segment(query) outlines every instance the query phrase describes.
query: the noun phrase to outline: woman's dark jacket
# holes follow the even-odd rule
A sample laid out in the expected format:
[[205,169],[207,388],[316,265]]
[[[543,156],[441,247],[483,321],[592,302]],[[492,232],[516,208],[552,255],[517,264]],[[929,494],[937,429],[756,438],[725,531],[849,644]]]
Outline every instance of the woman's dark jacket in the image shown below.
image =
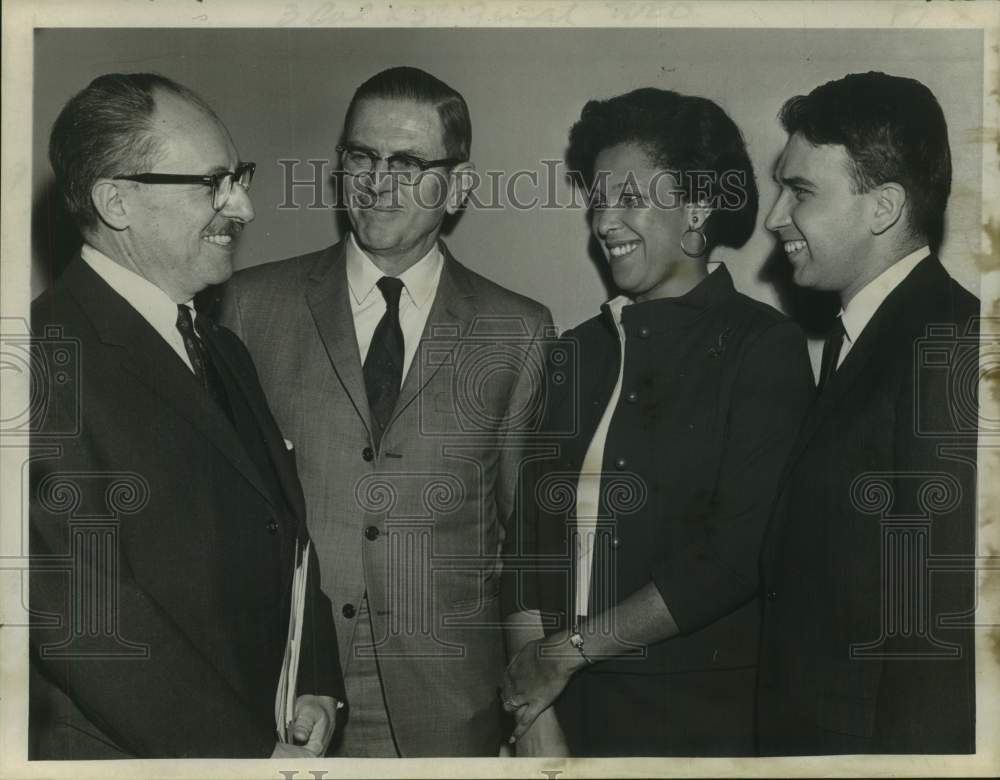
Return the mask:
[[[601,723],[621,717],[638,722],[659,718],[664,725],[677,719],[697,734],[699,717],[709,730],[719,708],[734,706],[725,696],[699,696],[684,676],[755,667],[760,613],[756,599],[759,547],[780,473],[814,389],[804,337],[796,325],[771,308],[737,292],[726,268],[722,265],[684,296],[633,304],[623,308],[626,356],[622,388],[606,440],[600,492],[600,515],[593,562],[589,614],[596,615],[653,581],[680,629],[680,636],[636,651],[636,656],[602,662],[576,675],[563,698],[598,675],[622,675],[611,684],[627,712],[599,711]],[[574,611],[571,545],[577,480],[587,448],[615,387],[620,361],[620,341],[608,306],[601,314],[567,333],[550,355],[545,427],[549,452],[526,465],[518,501],[519,525],[533,576],[522,576],[522,608],[539,607],[550,620],[549,633],[566,626]],[[685,753],[684,736],[672,727],[673,745],[638,744],[647,754]],[[590,707],[578,700],[568,714],[559,706],[560,719],[577,718]],[[660,725],[640,724],[638,730],[657,735]],[[752,697],[752,679],[738,695]],[[752,718],[747,715],[747,744],[751,744]],[[706,751],[695,738],[687,747]],[[752,713],[752,700],[738,704]],[[611,743],[606,752],[624,754]]]

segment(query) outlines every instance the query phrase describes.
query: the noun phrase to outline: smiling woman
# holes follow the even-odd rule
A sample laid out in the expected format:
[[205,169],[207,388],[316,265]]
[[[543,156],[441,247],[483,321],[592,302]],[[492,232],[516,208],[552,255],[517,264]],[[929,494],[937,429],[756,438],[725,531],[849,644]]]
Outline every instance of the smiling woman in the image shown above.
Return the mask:
[[[534,461],[521,485],[520,519],[542,560],[564,559],[562,571],[538,572],[531,582],[531,606],[554,618],[546,637],[528,642],[510,664],[503,688],[509,710],[517,712],[519,753],[589,755],[752,755],[758,605],[754,597],[759,546],[778,475],[813,389],[803,333],[776,311],[737,292],[724,264],[708,272],[710,252],[718,245],[741,246],[753,231],[758,201],[753,172],[738,128],[719,106],[705,99],[649,88],[585,106],[570,135],[569,163],[592,188],[591,226],[621,294],[602,307],[602,313],[564,335],[579,363],[558,370],[575,381],[553,382],[545,430],[577,432],[571,439],[553,440],[556,457]],[[551,502],[552,485],[561,479],[573,500]]]

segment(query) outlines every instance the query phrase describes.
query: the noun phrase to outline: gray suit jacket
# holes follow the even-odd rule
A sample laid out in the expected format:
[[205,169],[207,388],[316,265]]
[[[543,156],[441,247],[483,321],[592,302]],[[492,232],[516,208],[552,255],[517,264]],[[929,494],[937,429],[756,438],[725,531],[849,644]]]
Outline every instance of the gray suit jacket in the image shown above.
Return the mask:
[[225,291],[222,318],[248,345],[279,426],[296,442],[299,472],[305,489],[309,527],[320,559],[324,590],[332,599],[344,669],[353,655],[371,654],[372,648],[352,644],[355,609],[367,591],[387,706],[402,756],[495,755],[504,735],[497,693],[505,663],[500,604],[501,555],[513,542],[508,523],[525,436],[539,423],[543,339],[552,317],[542,305],[502,288],[459,264],[441,244],[446,260],[425,330],[378,452],[372,450],[369,413],[346,276],[345,242],[324,250],[236,273]]

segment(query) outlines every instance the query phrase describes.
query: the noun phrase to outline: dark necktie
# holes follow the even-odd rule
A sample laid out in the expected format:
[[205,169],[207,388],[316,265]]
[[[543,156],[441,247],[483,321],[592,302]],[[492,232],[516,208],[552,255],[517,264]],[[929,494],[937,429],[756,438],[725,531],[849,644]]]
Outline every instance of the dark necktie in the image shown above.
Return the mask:
[[[182,337],[194,374],[204,389],[226,415],[232,420],[232,414],[224,385],[203,342],[196,332],[189,307],[181,303],[178,307],[178,314],[176,326]],[[198,318],[200,323],[203,318],[199,313]]]
[[394,410],[399,393],[403,374],[404,342],[399,319],[399,305],[403,284],[397,277],[383,277],[376,283],[386,302],[386,311],[375,329],[363,367],[367,395],[372,416],[372,431],[373,443],[377,446]]
[[820,374],[817,385],[817,393],[821,393],[829,382],[837,367],[845,336],[842,318],[838,316],[829,330],[825,339],[821,361]]

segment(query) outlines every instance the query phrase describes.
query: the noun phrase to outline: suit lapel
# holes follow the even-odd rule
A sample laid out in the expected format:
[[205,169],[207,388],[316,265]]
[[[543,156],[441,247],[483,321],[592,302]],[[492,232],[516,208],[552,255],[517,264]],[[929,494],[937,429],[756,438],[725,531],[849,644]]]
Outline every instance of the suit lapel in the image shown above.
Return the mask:
[[81,259],[77,258],[66,271],[68,288],[95,328],[102,342],[121,368],[161,401],[164,406],[185,419],[217,448],[264,498],[270,501],[259,474],[247,456],[235,430],[224,414],[207,395],[193,374],[173,350],[142,316],[109,286]]
[[[825,391],[816,398],[806,417],[786,462],[778,484],[776,506],[779,506],[796,464],[822,426],[844,403],[849,392],[856,390],[859,383],[871,381],[882,362],[890,360],[898,349],[906,349],[905,339],[896,334],[905,332],[907,322],[924,317],[925,299],[944,289],[948,277],[936,257],[932,255],[920,262],[883,302],[865,328],[839,368],[834,372]],[[779,517],[776,524],[767,531],[769,546],[780,538],[784,518]],[[774,560],[773,549],[767,560]]]
[[349,295],[346,268],[346,240],[328,249],[309,276],[309,286],[306,293],[307,302],[319,335],[334,371],[364,426],[370,431],[370,414]]
[[873,359],[885,360],[893,358],[893,351],[898,347],[895,333],[908,321],[923,316],[921,300],[936,288],[941,290],[948,277],[935,256],[931,255],[919,263],[897,286],[883,302],[860,335],[857,342],[848,353],[840,367],[834,373],[826,390],[817,397],[804,422],[789,460],[793,462],[808,445],[812,437],[833,412],[839,408],[848,392],[860,381],[872,376],[879,363],[872,367]]
[[415,354],[401,388],[400,395],[390,424],[415,400],[422,390],[442,366],[451,362],[451,356],[469,330],[469,326],[476,314],[475,293],[464,268],[451,254],[442,241],[439,245],[445,259],[437,291]]
[[[252,413],[256,429],[264,442],[268,459],[274,470],[288,505],[299,519],[305,519],[305,506],[299,482],[286,452],[284,442],[262,395],[247,391],[258,381],[252,376],[248,376],[243,366],[226,346],[217,332],[209,332],[203,336],[221,370],[227,371],[233,378],[233,384]],[[217,329],[213,324],[212,331]]]
[[842,364],[832,375],[825,390],[817,395],[805,418],[787,463],[792,464],[806,448],[813,437],[827,419],[841,406],[845,397],[858,381],[862,381],[871,372],[865,373],[874,356],[881,353],[881,343],[880,332],[884,329],[885,319],[877,315],[868,324],[860,336],[856,345],[849,351]]

